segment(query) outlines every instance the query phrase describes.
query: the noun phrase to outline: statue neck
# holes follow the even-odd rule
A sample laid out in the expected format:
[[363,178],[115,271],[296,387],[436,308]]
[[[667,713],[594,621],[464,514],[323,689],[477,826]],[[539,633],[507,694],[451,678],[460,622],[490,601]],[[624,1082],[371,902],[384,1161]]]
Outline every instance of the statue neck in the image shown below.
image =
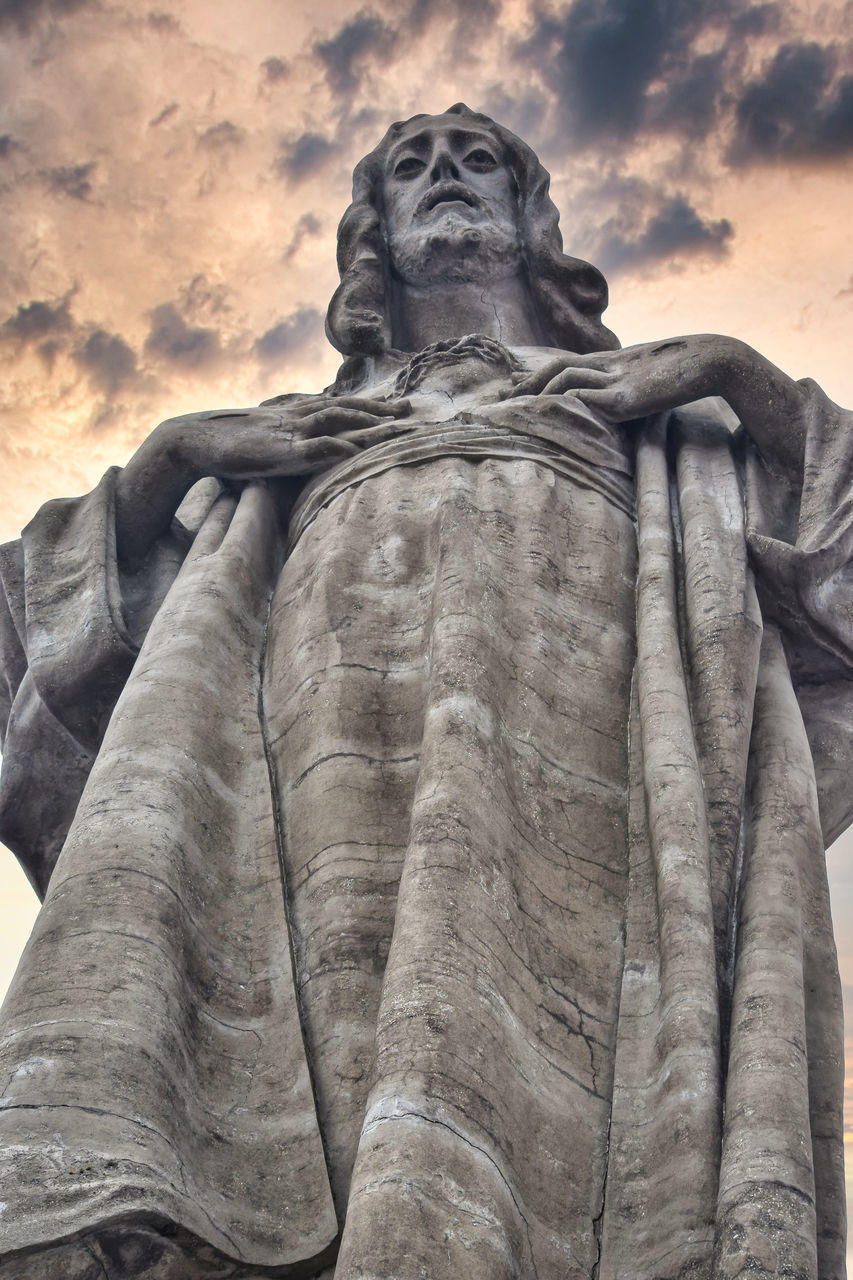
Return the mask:
[[393,346],[403,351],[418,351],[435,342],[459,338],[472,333],[481,333],[498,340],[506,346],[541,346],[543,339],[533,309],[526,281],[520,274],[484,284],[467,282],[442,282],[421,286],[400,284],[395,310]]

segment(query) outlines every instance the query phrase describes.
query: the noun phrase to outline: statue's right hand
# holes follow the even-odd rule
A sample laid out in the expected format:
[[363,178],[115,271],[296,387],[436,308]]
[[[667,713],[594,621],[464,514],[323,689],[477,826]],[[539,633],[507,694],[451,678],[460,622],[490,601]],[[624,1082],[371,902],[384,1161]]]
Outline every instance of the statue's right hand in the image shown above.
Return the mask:
[[411,409],[408,400],[386,401],[355,397],[312,396],[273,406],[194,413],[166,420],[155,430],[164,467],[175,466],[191,479],[207,476],[235,480],[304,475],[319,471],[401,431],[398,420],[407,416]]
[[410,413],[409,402],[319,395],[294,397],[278,404],[255,408],[194,413],[166,420],[151,433],[118,476],[116,483],[116,546],[120,563],[130,567],[143,559],[157,537],[168,528],[173,515],[191,486],[204,476],[236,481],[311,474],[322,470],[406,429],[399,421]]

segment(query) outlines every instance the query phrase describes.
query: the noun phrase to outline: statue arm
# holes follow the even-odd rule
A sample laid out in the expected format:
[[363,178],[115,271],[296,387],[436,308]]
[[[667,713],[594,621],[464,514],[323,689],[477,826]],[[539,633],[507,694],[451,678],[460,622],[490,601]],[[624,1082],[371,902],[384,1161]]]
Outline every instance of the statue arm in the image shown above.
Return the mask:
[[803,387],[745,343],[733,338],[710,334],[683,336],[585,356],[566,353],[531,377],[519,380],[512,394],[571,394],[612,420],[622,422],[673,409],[710,396],[718,396],[727,401],[767,462],[793,475],[801,474],[806,439],[808,396]]
[[393,434],[395,420],[409,413],[408,401],[377,401],[356,397],[331,397],[320,395],[287,397],[283,403],[252,408],[196,413],[169,419],[156,428],[136,452],[118,477],[115,496],[116,546],[119,563],[125,565],[140,561],[167,528],[186,493],[205,475],[232,481],[307,475],[326,468]]

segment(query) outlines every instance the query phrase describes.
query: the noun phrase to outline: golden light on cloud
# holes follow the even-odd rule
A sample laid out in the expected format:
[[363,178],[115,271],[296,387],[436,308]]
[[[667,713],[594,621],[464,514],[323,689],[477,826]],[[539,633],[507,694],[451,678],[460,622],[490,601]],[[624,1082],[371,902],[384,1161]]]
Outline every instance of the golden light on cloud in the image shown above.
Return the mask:
[[[835,154],[823,164],[781,162],[777,154],[734,166],[724,160],[736,124],[729,96],[786,41],[808,41],[818,17],[805,8],[746,24],[739,61],[719,35],[727,30],[714,6],[701,7],[681,49],[649,68],[644,93],[625,75],[625,109],[645,118],[614,118],[612,130],[595,137],[590,108],[573,89],[566,3],[547,16],[525,3],[461,6],[437,0],[396,12],[341,3],[282,7],[260,0],[242,7],[240,20],[188,0],[152,12],[81,4],[70,17],[54,19],[50,3],[20,0],[20,25],[11,24],[0,60],[8,89],[2,167],[7,216],[1,233],[4,358],[11,374],[0,403],[6,480],[0,482],[2,532],[14,534],[39,496],[91,484],[107,461],[121,460],[160,417],[204,405],[254,402],[286,387],[316,388],[334,372],[335,358],[322,340],[322,313],[335,283],[333,229],[346,203],[350,168],[390,121],[418,110],[438,111],[459,97],[500,114],[536,145],[552,168],[571,248],[595,255],[610,234],[612,325],[627,342],[680,330],[735,330],[797,373],[812,373],[843,399],[844,329],[850,320],[853,265],[838,212],[849,202],[849,176]],[[697,119],[666,106],[674,67],[684,79],[715,67],[722,83],[683,97]],[[37,302],[60,308],[66,312],[39,334],[20,311]],[[843,9],[821,8],[822,39],[838,44]]]

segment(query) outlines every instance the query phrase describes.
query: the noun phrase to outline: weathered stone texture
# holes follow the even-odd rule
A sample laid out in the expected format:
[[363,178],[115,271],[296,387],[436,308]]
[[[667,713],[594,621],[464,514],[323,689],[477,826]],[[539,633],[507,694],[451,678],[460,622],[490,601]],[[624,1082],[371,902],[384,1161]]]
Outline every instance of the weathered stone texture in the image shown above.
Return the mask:
[[[329,392],[170,420],[88,497],[49,504],[0,556],[4,746],[1,827],[45,899],[4,1008],[0,1033],[2,1280],[451,1280],[839,1279],[844,1273],[841,1004],[822,850],[853,812],[851,416],[733,340],[703,335],[621,350],[599,320],[607,292],[595,269],[563,255],[542,169],[519,140],[462,108],[397,126],[360,168],[341,236],[342,285],[330,309],[330,331],[348,358]],[[391,259],[376,236],[380,204],[390,224]]]

